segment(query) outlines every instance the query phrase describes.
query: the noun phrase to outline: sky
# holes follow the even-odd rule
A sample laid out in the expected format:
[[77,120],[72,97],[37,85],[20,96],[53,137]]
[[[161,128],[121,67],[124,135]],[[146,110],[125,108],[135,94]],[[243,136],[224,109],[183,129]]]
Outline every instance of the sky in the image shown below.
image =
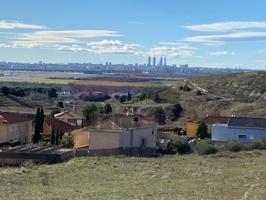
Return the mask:
[[168,64],[187,64],[191,66],[212,67],[235,67],[261,69],[266,69],[266,0],[258,0],[247,1],[239,0],[115,0],[47,0],[43,1],[29,0],[1,0],[0,5],[0,61],[33,62],[66,63],[70,62],[103,63],[110,61],[114,63],[147,63],[147,56],[166,57]]

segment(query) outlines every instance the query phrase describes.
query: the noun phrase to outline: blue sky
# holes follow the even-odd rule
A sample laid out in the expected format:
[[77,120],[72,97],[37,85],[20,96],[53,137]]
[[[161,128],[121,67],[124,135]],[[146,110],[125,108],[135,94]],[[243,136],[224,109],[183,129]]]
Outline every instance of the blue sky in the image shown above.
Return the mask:
[[261,69],[266,69],[266,17],[265,13],[266,1],[262,0],[245,1],[241,0],[203,0],[199,1],[193,0],[47,0],[43,1],[29,0],[25,1],[17,0],[1,0],[0,15],[0,61],[37,62],[41,60],[45,62],[84,62],[103,63],[108,60],[117,63],[142,63],[147,62],[147,56],[166,56],[169,64],[178,64],[187,63],[192,66],[221,67],[245,67]]

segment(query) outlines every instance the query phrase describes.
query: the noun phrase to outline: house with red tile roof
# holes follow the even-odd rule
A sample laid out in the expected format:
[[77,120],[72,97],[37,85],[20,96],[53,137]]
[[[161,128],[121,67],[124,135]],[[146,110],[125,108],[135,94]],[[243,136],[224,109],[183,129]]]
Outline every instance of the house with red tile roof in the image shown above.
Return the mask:
[[75,111],[70,110],[68,111],[64,111],[60,113],[55,114],[54,117],[55,118],[65,122],[72,125],[73,126],[78,127],[82,127],[84,122],[84,117],[79,113]]
[[32,127],[32,119],[23,114],[18,113],[4,112],[0,112],[0,143],[19,141],[23,143],[31,143],[32,139],[33,130]]
[[49,140],[52,134],[53,129],[55,132],[55,133],[59,132],[60,134],[67,135],[71,135],[69,134],[77,128],[73,126],[72,125],[61,120],[54,118],[50,118],[52,119],[47,119],[45,120],[43,125],[44,133],[43,135],[45,140]]

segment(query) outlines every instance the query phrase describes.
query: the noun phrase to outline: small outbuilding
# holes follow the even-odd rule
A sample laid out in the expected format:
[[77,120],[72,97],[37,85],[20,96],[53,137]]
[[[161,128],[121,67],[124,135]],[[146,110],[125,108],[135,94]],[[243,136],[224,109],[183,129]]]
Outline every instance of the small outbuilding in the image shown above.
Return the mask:
[[212,125],[212,141],[219,141],[223,142],[231,140],[235,140],[243,142],[250,142],[256,139],[257,138],[266,137],[266,118],[258,118],[236,117],[230,117],[228,123],[220,124],[221,123]]

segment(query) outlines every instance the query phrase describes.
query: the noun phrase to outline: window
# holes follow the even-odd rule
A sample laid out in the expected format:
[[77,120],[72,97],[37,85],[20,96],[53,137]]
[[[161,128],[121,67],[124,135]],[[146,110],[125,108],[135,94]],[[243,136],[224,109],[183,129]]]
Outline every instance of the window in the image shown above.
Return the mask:
[[146,147],[147,142],[146,138],[142,138],[141,141],[141,147]]
[[240,136],[239,134],[239,139],[242,140],[246,140],[247,139],[247,135],[245,135],[241,134]]

